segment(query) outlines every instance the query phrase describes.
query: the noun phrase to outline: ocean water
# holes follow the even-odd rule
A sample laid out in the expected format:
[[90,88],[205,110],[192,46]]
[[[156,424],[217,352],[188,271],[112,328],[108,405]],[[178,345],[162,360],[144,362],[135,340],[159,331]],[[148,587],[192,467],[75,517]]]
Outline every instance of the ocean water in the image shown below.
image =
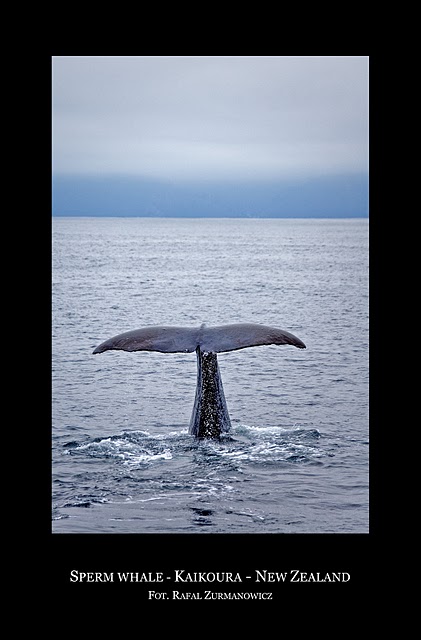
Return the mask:
[[[368,408],[368,225],[367,219],[170,219],[141,218],[53,218],[52,455],[52,532],[59,533],[368,533],[369,439]],[[289,330],[306,343],[306,351],[289,346],[262,346],[218,355],[232,427],[231,436],[220,441],[197,441],[187,434],[196,386],[196,354],[131,353],[114,351],[92,356],[93,348],[110,336],[143,326],[164,324],[196,327],[203,323],[211,325],[253,321]]]

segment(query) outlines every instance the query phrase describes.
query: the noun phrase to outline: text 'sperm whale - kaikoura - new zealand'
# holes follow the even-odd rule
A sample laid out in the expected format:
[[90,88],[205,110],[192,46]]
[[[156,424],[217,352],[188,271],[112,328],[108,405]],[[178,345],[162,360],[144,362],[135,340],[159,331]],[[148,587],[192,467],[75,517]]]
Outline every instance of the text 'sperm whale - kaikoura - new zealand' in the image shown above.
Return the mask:
[[188,353],[196,351],[197,357],[197,381],[196,392],[189,433],[198,438],[220,438],[221,434],[228,432],[231,425],[216,354],[261,345],[292,345],[303,350],[307,346],[294,335],[284,330],[263,325],[248,323],[208,327],[203,324],[198,328],[189,328],[166,326],[147,327],[123,333],[108,339],[95,348],[94,355],[108,350],[141,351],[153,351],[165,353]]

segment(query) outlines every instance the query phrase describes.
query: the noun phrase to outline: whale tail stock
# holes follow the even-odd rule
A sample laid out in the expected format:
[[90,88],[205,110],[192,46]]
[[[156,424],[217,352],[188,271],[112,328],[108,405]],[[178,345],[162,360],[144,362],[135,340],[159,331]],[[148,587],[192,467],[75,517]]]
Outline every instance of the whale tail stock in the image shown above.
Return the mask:
[[231,424],[222,383],[222,379],[219,368],[217,358],[217,354],[213,352],[203,352],[199,347],[196,349],[197,357],[197,381],[194,405],[190,421],[189,433],[198,438],[207,438],[218,439],[223,434],[228,432],[231,428]]
[[93,353],[97,354],[108,350],[141,351],[155,351],[165,353],[188,353],[197,351],[197,381],[196,392],[189,433],[199,438],[218,438],[230,429],[230,421],[217,360],[217,353],[232,351],[254,346],[267,345],[292,345],[303,350],[307,346],[298,338],[287,331],[263,325],[247,323],[207,327],[203,324],[199,329],[167,326],[149,327],[123,333],[110,338],[96,347]]

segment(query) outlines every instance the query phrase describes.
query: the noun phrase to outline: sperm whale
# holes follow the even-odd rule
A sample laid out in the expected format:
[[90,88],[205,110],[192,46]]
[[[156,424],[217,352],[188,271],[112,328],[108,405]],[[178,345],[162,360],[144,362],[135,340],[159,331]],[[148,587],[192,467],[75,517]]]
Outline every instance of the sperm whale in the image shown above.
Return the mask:
[[198,328],[167,326],[146,327],[119,334],[106,340],[94,349],[93,354],[103,353],[108,350],[141,351],[154,351],[164,353],[190,353],[196,351],[197,359],[197,381],[195,399],[188,433],[199,439],[206,438],[217,439],[230,430],[231,425],[217,358],[218,353],[232,351],[259,345],[291,345],[301,349],[307,348],[305,344],[293,334],[281,329],[253,323],[242,323],[208,327],[204,323]]

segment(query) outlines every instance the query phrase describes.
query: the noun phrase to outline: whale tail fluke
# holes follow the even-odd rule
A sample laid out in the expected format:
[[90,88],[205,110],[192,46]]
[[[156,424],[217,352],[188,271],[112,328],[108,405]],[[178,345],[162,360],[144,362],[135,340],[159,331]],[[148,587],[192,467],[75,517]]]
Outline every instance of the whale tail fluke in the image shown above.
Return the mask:
[[93,354],[101,353],[108,350],[141,351],[155,351],[165,353],[192,352],[196,351],[197,343],[196,337],[199,330],[192,328],[173,327],[163,326],[157,326],[155,327],[147,327],[126,332],[110,338],[95,348]]
[[201,343],[201,349],[205,351],[218,353],[231,351],[255,346],[268,345],[292,345],[298,348],[306,348],[306,345],[298,338],[292,334],[284,330],[263,325],[248,323],[225,325],[205,329]]
[[126,332],[110,338],[96,347],[93,353],[97,354],[108,350],[141,351],[155,351],[165,353],[193,352],[198,348],[203,352],[211,352],[216,353],[232,351],[254,346],[267,345],[291,345],[303,349],[307,346],[298,338],[287,331],[263,325],[248,323],[207,327],[203,324],[199,329],[191,328],[164,326],[148,327]]

